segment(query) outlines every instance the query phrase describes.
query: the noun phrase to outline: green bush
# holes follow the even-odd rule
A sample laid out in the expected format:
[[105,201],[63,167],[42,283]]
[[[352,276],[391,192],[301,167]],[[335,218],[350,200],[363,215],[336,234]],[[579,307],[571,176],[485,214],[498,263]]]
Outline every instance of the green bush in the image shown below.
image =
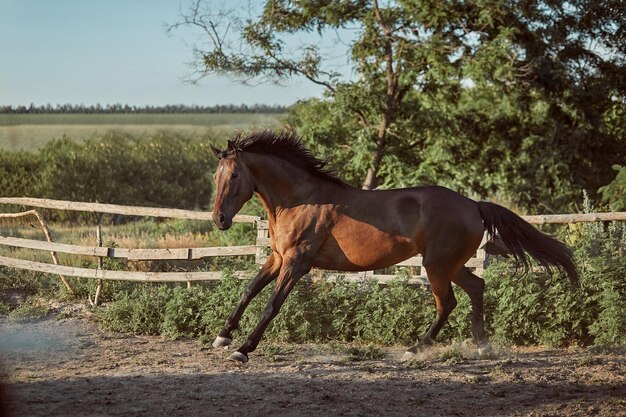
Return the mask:
[[63,285],[57,275],[53,275],[37,272],[17,269],[0,266],[0,290],[9,289],[18,289],[23,292],[31,295],[36,294],[42,297],[55,298],[64,298]]
[[161,132],[145,138],[136,138],[121,132],[110,132],[102,136],[89,139],[79,143],[66,138],[49,141],[39,152],[12,152],[0,150],[0,194],[4,196],[27,196],[69,200],[145,206],[169,207],[185,209],[200,209],[210,207],[212,195],[212,176],[215,160],[208,142],[195,141],[173,133]]
[[414,343],[425,333],[435,316],[434,302],[431,293],[410,285],[406,279],[400,278],[387,285],[382,285],[375,282],[370,283],[366,292],[362,297],[362,304],[358,305],[355,314],[355,328],[358,339],[362,340],[388,344],[397,343],[407,344]]
[[162,334],[173,339],[185,337],[192,337],[196,335],[206,333],[204,326],[203,319],[206,311],[209,306],[207,302],[208,296],[205,289],[196,285],[190,289],[177,287],[172,290],[171,295],[165,306],[163,321],[161,327]]
[[32,300],[26,300],[18,305],[15,309],[11,310],[8,314],[11,319],[18,321],[27,321],[38,320],[42,319],[46,317],[50,311],[50,308],[38,304]]
[[626,210],[626,166],[622,166],[617,164],[612,166],[612,167],[617,173],[614,179],[608,184],[598,189],[598,191],[602,196],[602,201],[610,206],[613,211],[622,211]]
[[600,344],[618,346],[626,344],[626,258],[620,253],[626,245],[626,224],[614,222],[608,225],[598,222],[572,226],[568,240],[574,248],[575,259],[581,273],[578,287],[574,289],[567,278],[556,275],[551,276],[541,272],[533,272],[524,277],[511,277],[508,265],[500,262],[490,266],[485,274],[488,287],[486,295],[493,308],[487,310],[488,323],[495,338],[508,343],[521,344],[544,344],[552,346]]
[[42,185],[41,183],[42,179],[40,174],[42,170],[43,160],[36,154],[25,152],[11,152],[0,149],[0,196],[14,196],[18,197],[27,196],[36,196],[41,194]]
[[97,310],[98,317],[104,327],[114,331],[135,333],[133,334],[157,335],[161,334],[164,317],[165,308],[172,295],[172,289],[166,286],[142,285],[129,292],[125,291],[119,292],[116,297],[116,302],[102,309]]
[[190,209],[208,207],[210,203],[212,182],[212,153],[208,143],[195,142],[172,134],[160,133],[148,139],[137,139],[121,133],[109,133],[100,138],[77,143],[66,138],[49,142],[40,152],[45,168],[42,174],[44,191],[47,197],[76,201],[95,201],[120,204],[184,208]]

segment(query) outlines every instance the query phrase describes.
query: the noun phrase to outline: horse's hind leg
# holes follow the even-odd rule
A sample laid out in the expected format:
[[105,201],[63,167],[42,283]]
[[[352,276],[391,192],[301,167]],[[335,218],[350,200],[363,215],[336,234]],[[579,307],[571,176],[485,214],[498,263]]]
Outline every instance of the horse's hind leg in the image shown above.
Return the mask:
[[453,279],[453,282],[463,289],[469,295],[472,306],[472,316],[471,320],[472,326],[472,332],[477,345],[479,354],[487,353],[491,351],[491,346],[487,337],[484,326],[483,305],[483,299],[485,284],[484,280],[473,274],[464,266]]
[[422,338],[419,343],[407,350],[405,357],[409,357],[419,351],[421,347],[432,345],[436,337],[452,311],[456,307],[457,303],[450,280],[444,275],[433,274],[429,270],[428,275],[431,288],[436,302],[437,314],[435,320],[427,332]]

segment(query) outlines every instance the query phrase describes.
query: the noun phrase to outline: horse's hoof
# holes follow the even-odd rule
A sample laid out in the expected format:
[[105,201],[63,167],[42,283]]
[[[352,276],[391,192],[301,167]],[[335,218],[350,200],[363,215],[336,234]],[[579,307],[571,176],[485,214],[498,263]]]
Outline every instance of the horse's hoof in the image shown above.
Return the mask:
[[217,336],[212,344],[213,349],[214,348],[221,348],[228,349],[232,341],[232,339],[226,337],[218,336]]
[[249,359],[248,359],[247,355],[244,354],[238,351],[236,351],[229,355],[228,358],[229,360],[243,364],[247,363]]
[[479,356],[486,356],[493,352],[493,350],[491,344],[488,342],[486,342],[478,347],[478,352]]

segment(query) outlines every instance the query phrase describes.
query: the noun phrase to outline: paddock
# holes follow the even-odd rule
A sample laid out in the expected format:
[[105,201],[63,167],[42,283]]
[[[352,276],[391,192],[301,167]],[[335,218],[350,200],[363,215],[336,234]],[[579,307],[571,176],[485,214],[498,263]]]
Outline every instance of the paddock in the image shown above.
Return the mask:
[[[377,415],[400,416],[506,415],[527,416],[551,415],[556,416],[584,415],[613,416],[624,415],[626,391],[626,360],[620,352],[602,353],[580,348],[553,350],[538,347],[528,348],[499,347],[491,358],[475,358],[460,345],[436,347],[421,359],[410,363],[397,362],[402,349],[385,347],[383,357],[372,359],[354,357],[354,346],[334,345],[262,345],[252,364],[237,366],[226,360],[227,351],[201,348],[195,340],[168,340],[160,337],[134,336],[102,332],[92,322],[79,318],[83,313],[74,318],[54,318],[39,322],[23,323],[0,321],[0,359],[2,370],[4,411],[6,416],[145,416],[202,416],[213,415],[236,416],[317,416],[321,415],[354,416]],[[59,312],[72,307],[60,305]]]

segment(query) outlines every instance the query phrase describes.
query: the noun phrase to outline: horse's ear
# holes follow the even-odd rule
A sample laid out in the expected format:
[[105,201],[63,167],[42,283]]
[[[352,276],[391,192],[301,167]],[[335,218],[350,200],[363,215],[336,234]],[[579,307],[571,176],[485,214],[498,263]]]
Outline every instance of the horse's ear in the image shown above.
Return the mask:
[[211,144],[211,148],[215,155],[220,159],[222,159],[223,155],[222,151],[214,146],[212,145]]

